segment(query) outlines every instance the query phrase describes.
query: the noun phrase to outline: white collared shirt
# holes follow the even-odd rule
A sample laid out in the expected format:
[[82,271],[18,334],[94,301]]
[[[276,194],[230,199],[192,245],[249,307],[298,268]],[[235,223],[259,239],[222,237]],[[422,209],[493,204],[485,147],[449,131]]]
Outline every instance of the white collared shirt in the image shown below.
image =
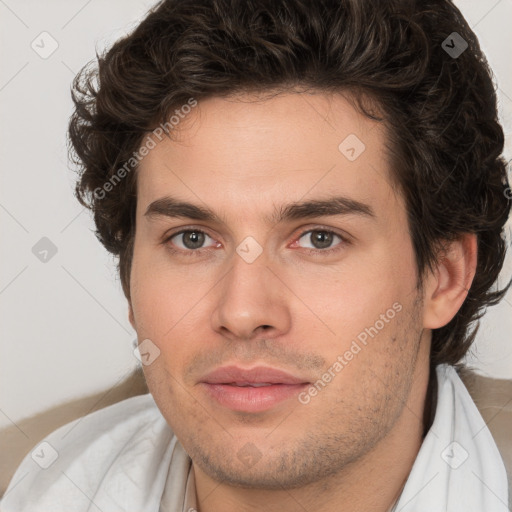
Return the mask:
[[[130,398],[78,419],[52,432],[27,455],[17,469],[0,503],[0,512],[192,512],[196,509],[194,475],[191,460],[161,414],[151,394]],[[495,442],[471,397],[453,367],[440,364],[436,369],[438,385],[436,410],[433,423],[423,442],[402,493],[393,509],[397,512],[508,512],[508,494],[506,470]]]

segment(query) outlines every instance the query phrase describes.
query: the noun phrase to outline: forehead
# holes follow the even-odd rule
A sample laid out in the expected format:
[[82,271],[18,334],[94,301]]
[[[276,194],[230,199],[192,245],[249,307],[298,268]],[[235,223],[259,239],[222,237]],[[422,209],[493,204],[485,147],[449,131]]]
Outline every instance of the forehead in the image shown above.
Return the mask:
[[150,203],[168,194],[199,204],[207,204],[210,209],[221,211],[232,206],[244,212],[259,208],[267,202],[277,205],[302,199],[332,196],[337,193],[362,202],[382,202],[382,207],[391,192],[385,130],[379,122],[370,119],[358,112],[351,101],[339,94],[307,93],[287,93],[264,99],[250,95],[227,98],[214,97],[201,101],[186,114],[181,115],[179,122],[171,132],[171,140],[165,137],[160,141],[150,135],[157,143],[142,160],[137,171],[139,209],[144,211]]

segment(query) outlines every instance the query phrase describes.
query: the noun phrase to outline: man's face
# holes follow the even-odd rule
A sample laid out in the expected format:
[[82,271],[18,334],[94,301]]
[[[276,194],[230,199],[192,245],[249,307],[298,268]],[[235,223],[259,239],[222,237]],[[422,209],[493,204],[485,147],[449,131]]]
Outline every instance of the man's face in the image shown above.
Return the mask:
[[[343,96],[296,94],[282,95],[259,102],[214,98],[199,103],[175,129],[173,141],[164,138],[143,160],[138,171],[136,232],[131,277],[131,320],[149,353],[160,355],[144,368],[148,386],[161,412],[198,468],[211,477],[236,485],[276,488],[300,486],[337,472],[369,452],[409,414],[407,421],[421,422],[406,405],[414,392],[417,374],[428,365],[428,341],[422,332],[422,305],[418,295],[416,267],[403,199],[390,185],[390,169],[385,149],[386,137],[383,127],[358,113]],[[344,197],[337,215],[328,215],[326,210],[304,217],[305,208],[276,221],[289,204],[326,200]],[[211,210],[218,218],[213,220],[171,216],[161,199],[170,198]],[[259,366],[284,371],[294,379],[259,371],[247,372]],[[240,373],[226,372],[216,379],[207,375],[220,367],[237,367]]]

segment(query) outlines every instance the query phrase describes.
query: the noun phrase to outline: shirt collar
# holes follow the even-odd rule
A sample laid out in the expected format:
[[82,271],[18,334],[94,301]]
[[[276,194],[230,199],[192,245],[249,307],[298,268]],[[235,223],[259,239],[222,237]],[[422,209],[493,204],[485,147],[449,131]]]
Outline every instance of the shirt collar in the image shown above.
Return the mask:
[[480,512],[485,511],[508,512],[508,488],[506,471],[495,441],[465,386],[452,366],[443,364],[436,367],[438,387],[437,392],[437,404],[434,420],[422,444],[402,493],[395,507],[396,512],[424,512],[443,511]]

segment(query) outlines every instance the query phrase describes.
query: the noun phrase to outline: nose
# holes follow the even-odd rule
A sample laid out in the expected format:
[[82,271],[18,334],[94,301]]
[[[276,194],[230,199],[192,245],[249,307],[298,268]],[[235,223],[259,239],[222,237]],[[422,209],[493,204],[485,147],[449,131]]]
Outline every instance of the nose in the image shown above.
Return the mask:
[[263,252],[253,263],[248,263],[235,252],[232,259],[232,266],[216,288],[215,305],[211,319],[212,327],[215,331],[232,340],[243,340],[248,341],[261,334],[266,338],[277,337],[290,329],[291,323],[291,317],[288,301],[290,292],[278,277],[279,269],[269,269],[267,258]]

